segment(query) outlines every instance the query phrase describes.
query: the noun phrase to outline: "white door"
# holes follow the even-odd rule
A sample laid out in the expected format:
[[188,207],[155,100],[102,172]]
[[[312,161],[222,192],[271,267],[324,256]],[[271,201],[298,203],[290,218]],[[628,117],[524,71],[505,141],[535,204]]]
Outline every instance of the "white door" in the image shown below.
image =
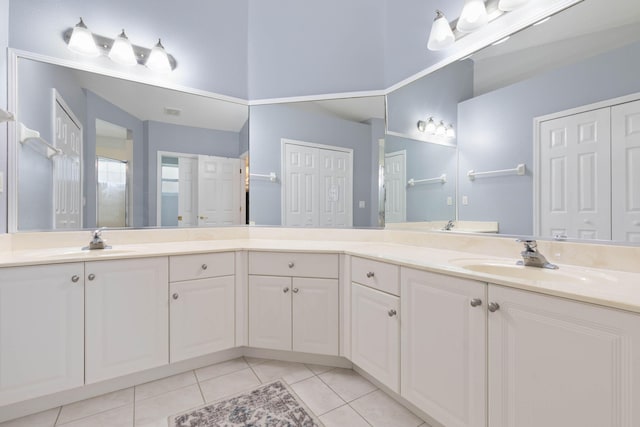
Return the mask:
[[198,225],[202,227],[242,224],[242,220],[240,184],[243,177],[243,164],[240,159],[235,159],[198,155]]
[[301,278],[293,278],[292,288],[293,300],[293,324],[292,349],[296,351],[319,354],[338,355],[339,351],[339,284],[337,279]]
[[352,227],[352,211],[353,207],[352,198],[352,187],[350,184],[352,181],[351,157],[348,152],[320,149],[318,150],[319,158],[318,164],[319,168],[318,192],[319,198],[319,227]]
[[634,427],[640,423],[640,317],[636,314],[498,286],[489,285],[489,301],[500,304],[498,310],[488,314],[489,332],[488,348],[489,354],[489,426],[494,427],[566,427],[570,426],[591,427],[613,426]]
[[291,278],[287,277],[261,276],[249,275],[249,345],[253,347],[283,350],[291,350],[292,322],[291,293]]
[[404,268],[401,271],[402,318],[401,333],[401,374],[401,395],[444,425],[451,427],[484,427],[486,423],[486,329],[487,325],[486,304],[486,284],[479,282]]
[[76,229],[82,228],[82,183],[81,179],[82,171],[82,148],[83,144],[82,129],[79,121],[57,93],[55,99],[55,146],[62,152],[53,158],[54,191],[54,224],[56,229],[63,229],[67,228]]
[[84,385],[84,272],[82,263],[41,266],[0,268],[0,407],[16,402]]
[[572,238],[589,239],[611,239],[611,211],[610,207],[611,169],[610,146],[610,108],[596,110],[542,122],[540,126],[540,169],[539,173],[540,181],[539,197],[540,217],[540,234],[544,236],[564,235]]
[[169,360],[168,348],[168,258],[147,258],[143,259],[87,262],[85,266],[86,280],[86,311],[85,322],[86,358],[85,373],[86,383],[92,383],[167,364]]
[[286,143],[284,147],[284,177],[285,181],[283,184],[285,212],[283,225],[293,227],[314,227],[319,225],[319,211],[318,206],[320,198],[318,187],[318,150],[310,147]]
[[352,362],[364,370],[396,393],[400,393],[400,324],[399,317],[400,303],[398,297],[357,284],[352,282],[351,333],[352,341],[351,348],[352,354],[351,358]]
[[234,326],[235,312],[235,295],[234,276],[219,277],[171,283],[170,288],[170,359],[172,363],[230,348],[234,346],[235,330]]
[[197,199],[196,195],[197,189],[197,177],[198,163],[195,158],[182,157],[178,157],[178,227],[196,227],[198,224]]
[[624,241],[636,243],[640,243],[640,100],[630,103],[618,105],[612,108],[612,162],[615,166],[612,170],[612,239],[618,241]]
[[385,159],[384,172],[386,196],[385,203],[385,221],[391,223],[406,222],[406,187],[407,183],[406,172],[406,150],[385,154]]

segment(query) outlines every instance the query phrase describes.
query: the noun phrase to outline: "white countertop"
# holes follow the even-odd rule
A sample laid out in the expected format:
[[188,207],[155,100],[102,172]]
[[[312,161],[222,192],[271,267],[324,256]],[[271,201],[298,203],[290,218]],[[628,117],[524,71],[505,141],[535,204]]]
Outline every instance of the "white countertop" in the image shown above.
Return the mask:
[[20,266],[59,263],[80,262],[145,257],[179,255],[207,252],[244,250],[312,252],[323,252],[340,253],[394,263],[402,266],[419,269],[517,288],[640,313],[640,273],[603,269],[596,269],[559,264],[558,276],[569,274],[576,275],[577,280],[568,281],[561,277],[555,280],[553,271],[549,273],[550,280],[532,280],[528,278],[495,275],[472,271],[464,268],[460,261],[471,263],[491,263],[514,264],[518,258],[516,253],[513,258],[503,258],[462,251],[375,241],[300,240],[241,238],[221,240],[175,241],[171,242],[115,245],[112,249],[88,251],[82,251],[77,247],[66,247],[9,251],[0,252],[0,267]]

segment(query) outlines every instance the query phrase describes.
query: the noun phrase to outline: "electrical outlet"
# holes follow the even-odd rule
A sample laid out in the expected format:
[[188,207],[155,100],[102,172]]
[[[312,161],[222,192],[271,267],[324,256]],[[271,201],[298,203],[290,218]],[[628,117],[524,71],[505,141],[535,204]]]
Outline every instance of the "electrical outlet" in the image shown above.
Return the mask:
[[453,200],[451,196],[448,196],[447,199],[447,206],[452,206],[453,204]]
[[462,203],[463,205],[467,205],[469,204],[468,200],[468,196],[467,195],[463,195],[462,198]]

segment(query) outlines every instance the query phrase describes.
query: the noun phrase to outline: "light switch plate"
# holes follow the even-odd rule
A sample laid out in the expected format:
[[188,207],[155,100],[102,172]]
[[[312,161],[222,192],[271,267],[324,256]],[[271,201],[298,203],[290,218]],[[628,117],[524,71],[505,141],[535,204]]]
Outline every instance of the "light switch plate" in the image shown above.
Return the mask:
[[467,205],[469,204],[468,201],[468,196],[464,195],[462,197],[462,203],[463,205]]
[[453,200],[451,196],[448,196],[447,199],[447,206],[452,206],[453,204]]

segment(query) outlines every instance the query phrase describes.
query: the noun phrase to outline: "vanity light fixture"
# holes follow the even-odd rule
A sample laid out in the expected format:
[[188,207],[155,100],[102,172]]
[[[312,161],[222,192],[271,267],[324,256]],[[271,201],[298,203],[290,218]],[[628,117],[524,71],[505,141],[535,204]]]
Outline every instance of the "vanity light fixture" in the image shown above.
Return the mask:
[[118,64],[129,65],[136,65],[134,64],[146,65],[149,69],[161,73],[167,73],[176,68],[177,63],[174,57],[167,53],[160,41],[151,49],[131,44],[124,31],[124,30],[114,39],[91,33],[80,17],[80,21],[76,26],[65,31],[63,37],[69,49],[85,56],[94,57],[105,55]]
[[488,16],[485,4],[483,0],[465,0],[465,2],[460,17],[455,28],[462,33],[467,33],[474,32],[488,23]]
[[417,129],[421,132],[440,137],[455,138],[455,132],[453,124],[445,125],[444,121],[440,120],[437,124],[433,117],[429,117],[428,121],[420,120],[417,123]]
[[437,125],[435,133],[438,136],[445,136],[446,134],[446,127],[443,121],[439,121],[441,122]]
[[455,131],[453,127],[453,124],[449,124],[449,125],[446,130],[446,136],[449,138],[455,138]]
[[440,10],[436,10],[436,16],[434,19],[429,37],[427,46],[429,50],[435,51],[444,49],[450,46],[455,42],[455,38],[449,22]]

